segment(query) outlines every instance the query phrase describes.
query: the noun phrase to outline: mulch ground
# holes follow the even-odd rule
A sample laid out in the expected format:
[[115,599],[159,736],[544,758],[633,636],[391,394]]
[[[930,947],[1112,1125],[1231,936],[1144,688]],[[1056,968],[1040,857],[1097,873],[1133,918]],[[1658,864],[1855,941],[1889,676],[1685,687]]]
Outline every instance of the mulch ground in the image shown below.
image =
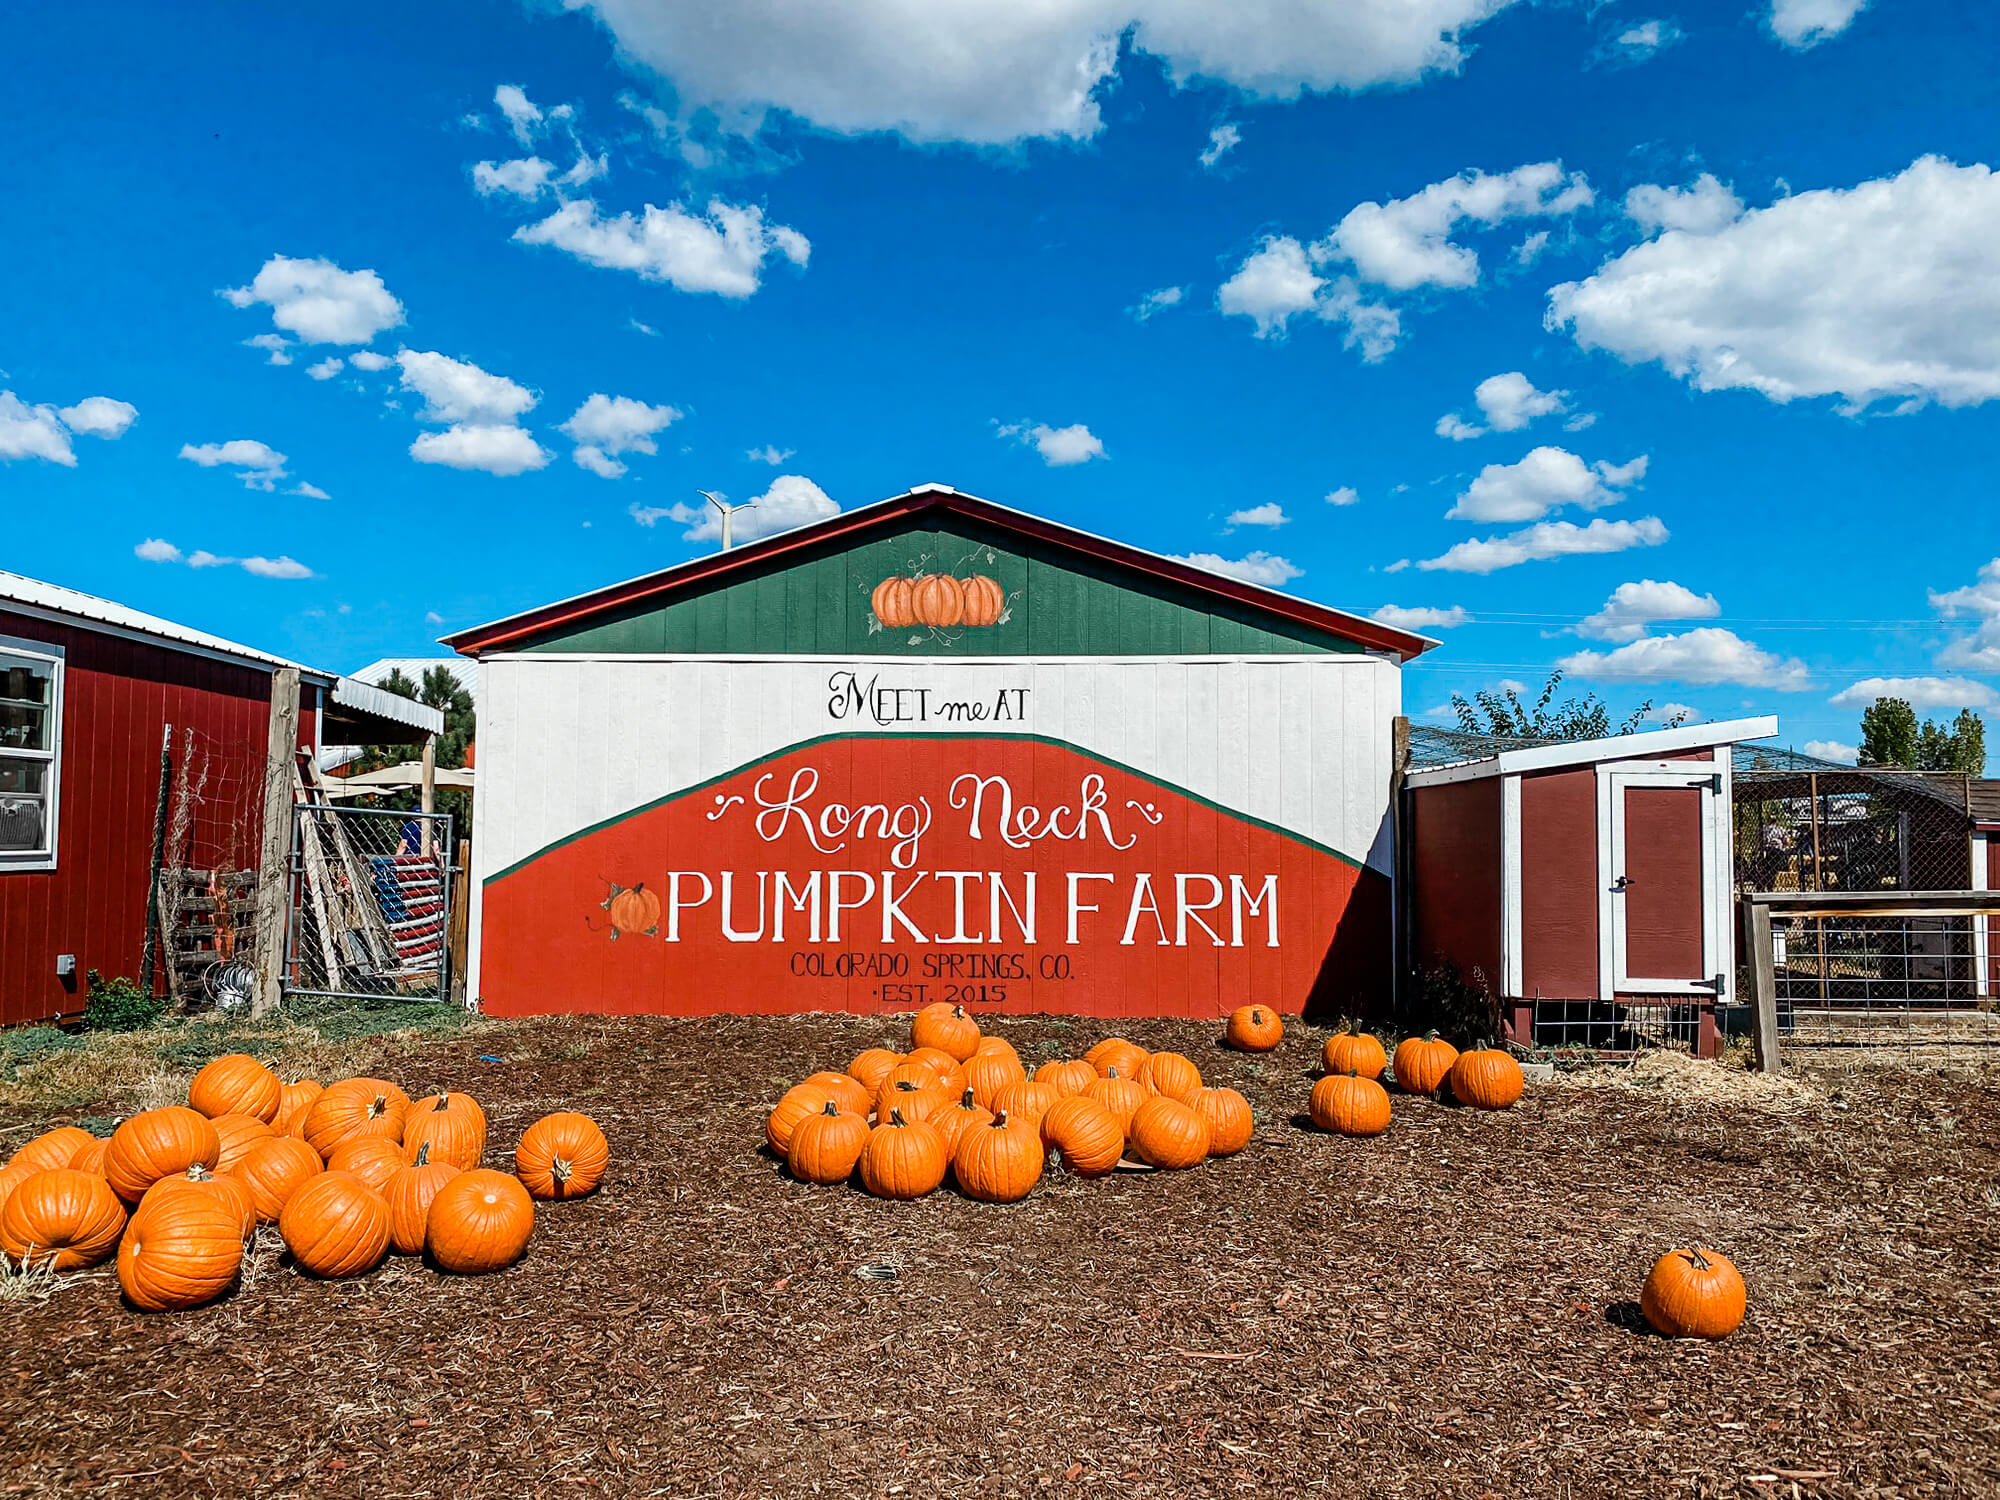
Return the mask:
[[[389,1077],[470,1090],[487,1106],[497,1149],[548,1108],[580,1107],[607,1126],[615,1162],[599,1195],[542,1211],[528,1258],[502,1276],[454,1280],[402,1259],[355,1283],[306,1280],[265,1231],[242,1287],[223,1302],[179,1316],[126,1311],[108,1270],[83,1275],[44,1303],[0,1304],[0,1493],[393,1496],[1222,1496],[1976,1495],[2000,1493],[2000,1075],[1871,1069],[1815,1079],[1824,1101],[1793,1116],[1622,1088],[1532,1087],[1516,1110],[1495,1116],[1399,1097],[1390,1134],[1358,1143],[1299,1128],[1320,1034],[1301,1028],[1269,1059],[1219,1052],[1205,1025],[1132,1021],[1121,1029],[1144,1046],[1182,1050],[1253,1101],[1260,1128],[1243,1155],[1187,1174],[1123,1173],[1092,1183],[1051,1174],[1024,1204],[987,1207],[944,1192],[907,1206],[793,1182],[761,1147],[763,1114],[786,1083],[906,1032],[887,1019],[554,1022],[472,1033],[384,1060]],[[1668,1341],[1644,1332],[1633,1300],[1654,1257],[1691,1240],[1724,1249],[1750,1284],[1749,1321],[1720,1345]],[[1028,1018],[996,1023],[1027,1058],[1080,1052],[1102,1029]]]

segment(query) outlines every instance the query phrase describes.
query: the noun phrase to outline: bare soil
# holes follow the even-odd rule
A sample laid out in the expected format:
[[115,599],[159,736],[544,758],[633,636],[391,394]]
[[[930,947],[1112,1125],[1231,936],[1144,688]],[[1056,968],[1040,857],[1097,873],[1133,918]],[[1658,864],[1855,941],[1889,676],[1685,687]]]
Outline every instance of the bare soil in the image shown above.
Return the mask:
[[[543,1208],[528,1258],[501,1276],[457,1280],[402,1258],[353,1283],[319,1283],[296,1273],[267,1229],[232,1296],[186,1315],[142,1316],[123,1307],[108,1268],[74,1278],[44,1301],[0,1302],[0,1493],[35,1495],[527,1496],[1218,1496],[2000,1495],[2000,1072],[1872,1067],[1803,1073],[1789,1102],[1644,1076],[1532,1087],[1517,1109],[1492,1115],[1399,1097],[1390,1134],[1360,1143],[1312,1133],[1299,1121],[1322,1034],[1301,1026],[1268,1058],[1221,1052],[1206,1025],[1128,1021],[1122,1031],[1145,1046],[1180,1050],[1253,1101],[1260,1127],[1245,1153],[1186,1174],[1132,1173],[1088,1183],[1053,1174],[1021,1205],[982,1206],[945,1191],[907,1206],[793,1182],[761,1147],[763,1114],[785,1085],[873,1043],[905,1044],[896,1020],[815,1018],[549,1021],[366,1043],[358,1056],[408,1085],[471,1090],[491,1116],[495,1165],[528,1121],[555,1107],[592,1112],[614,1143],[611,1175],[592,1199]],[[1749,1321],[1721,1344],[1666,1341],[1643,1329],[1635,1297],[1654,1258],[1691,1241],[1733,1256],[1751,1288]],[[995,1022],[1028,1059],[1080,1053],[1103,1028],[1039,1018]],[[84,1102],[54,1119],[0,1101],[5,1139],[93,1110]]]

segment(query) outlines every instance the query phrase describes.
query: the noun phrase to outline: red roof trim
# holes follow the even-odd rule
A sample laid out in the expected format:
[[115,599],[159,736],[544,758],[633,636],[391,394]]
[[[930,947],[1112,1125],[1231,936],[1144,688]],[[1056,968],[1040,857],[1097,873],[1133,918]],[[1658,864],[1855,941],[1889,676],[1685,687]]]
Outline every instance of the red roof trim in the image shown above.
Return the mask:
[[945,510],[1205,593],[1216,595],[1407,660],[1437,644],[1426,638],[1215,573],[950,490],[930,488],[910,492],[724,552],[443,638],[443,645],[471,657],[605,613],[681,591],[690,586],[925,511]]

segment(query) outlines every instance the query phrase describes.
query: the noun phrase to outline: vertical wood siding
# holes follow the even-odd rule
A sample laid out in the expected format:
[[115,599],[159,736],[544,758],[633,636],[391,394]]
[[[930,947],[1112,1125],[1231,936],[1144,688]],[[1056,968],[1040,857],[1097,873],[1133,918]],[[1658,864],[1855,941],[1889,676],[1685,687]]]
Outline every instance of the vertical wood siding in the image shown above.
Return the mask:
[[1555,999],[1596,999],[1600,990],[1596,772],[1589,767],[1523,776],[1521,792],[1522,904],[1522,996]]
[[1700,790],[1663,787],[1624,787],[1626,872],[1631,882],[1623,896],[1628,974],[1641,979],[1700,979],[1706,977],[1703,943],[1703,894],[1705,890]]
[[1414,963],[1420,968],[1440,959],[1452,961],[1469,980],[1476,968],[1496,997],[1502,985],[1501,948],[1501,780],[1497,776],[1416,789],[1412,797],[1412,871],[1414,911]]

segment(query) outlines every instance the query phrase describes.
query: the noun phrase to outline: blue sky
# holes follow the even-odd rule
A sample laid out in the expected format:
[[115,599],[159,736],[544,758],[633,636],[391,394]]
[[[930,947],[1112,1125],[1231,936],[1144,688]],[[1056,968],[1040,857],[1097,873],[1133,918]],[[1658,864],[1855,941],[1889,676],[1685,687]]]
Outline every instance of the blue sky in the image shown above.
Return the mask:
[[0,263],[0,564],[333,668],[432,651],[438,634],[708,551],[696,488],[759,501],[751,529],[865,503],[930,479],[1369,614],[1389,607],[1446,643],[1407,679],[1411,712],[1508,679],[1536,684],[1557,661],[1622,707],[1648,697],[1715,717],[1776,710],[1792,743],[1853,744],[1860,705],[1892,679],[1928,713],[2000,706],[2000,532],[1990,484],[2000,419],[1999,17],[1975,0],[1246,1],[1226,8],[1177,0],[749,1],[723,9],[674,0],[385,7],[81,4],[11,13],[4,27]]

